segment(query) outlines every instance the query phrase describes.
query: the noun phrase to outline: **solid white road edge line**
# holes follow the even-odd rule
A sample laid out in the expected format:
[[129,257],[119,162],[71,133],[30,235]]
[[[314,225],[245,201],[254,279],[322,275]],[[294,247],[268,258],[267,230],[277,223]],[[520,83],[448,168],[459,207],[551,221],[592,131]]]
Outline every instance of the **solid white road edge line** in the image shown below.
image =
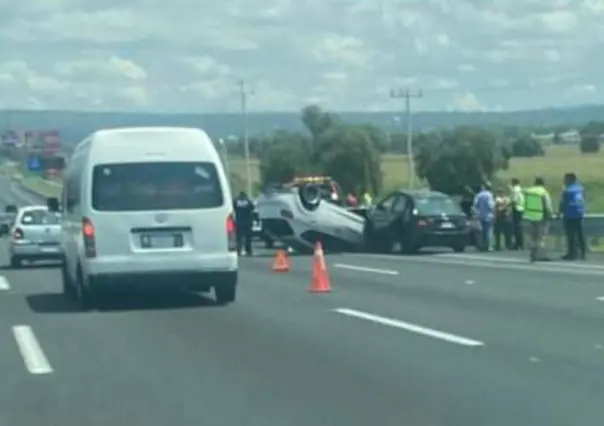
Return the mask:
[[26,325],[17,325],[13,327],[13,333],[26,367],[31,374],[49,374],[53,372],[53,370],[48,361],[31,327]]
[[10,285],[8,281],[4,276],[0,276],[0,290],[8,290],[10,289]]
[[398,275],[401,274],[397,271],[393,270],[379,269],[360,266],[351,265],[347,264],[337,263],[332,265],[332,266],[337,268],[372,273],[388,275]]
[[486,344],[483,342],[452,334],[393,319],[379,316],[357,310],[345,308],[339,308],[334,310],[335,312],[352,317],[358,318],[388,326],[405,330],[414,333],[422,335],[468,347],[480,347]]
[[600,301],[604,301],[604,297],[597,297],[596,300]]

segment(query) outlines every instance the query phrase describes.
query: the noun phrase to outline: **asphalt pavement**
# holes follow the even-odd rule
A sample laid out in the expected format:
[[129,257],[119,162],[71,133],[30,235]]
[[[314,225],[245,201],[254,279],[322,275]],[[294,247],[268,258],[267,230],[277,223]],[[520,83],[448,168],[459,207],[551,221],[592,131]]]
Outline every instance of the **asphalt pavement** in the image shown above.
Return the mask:
[[[517,254],[429,254],[414,256],[349,254],[327,256],[327,265],[332,291],[326,295],[309,293],[312,257],[291,256],[292,270],[286,273],[271,272],[271,253],[258,249],[255,258],[241,258],[239,300],[231,306],[217,307],[208,295],[120,296],[91,312],[84,312],[61,295],[58,269],[52,265],[37,265],[13,271],[6,265],[0,272],[0,425],[16,426],[40,424],[68,426],[144,425],[281,426],[402,426],[600,426],[604,393],[604,263],[594,262],[532,264]],[[0,203],[27,202],[9,182],[0,180]],[[0,245],[0,264],[8,265],[4,241]]]

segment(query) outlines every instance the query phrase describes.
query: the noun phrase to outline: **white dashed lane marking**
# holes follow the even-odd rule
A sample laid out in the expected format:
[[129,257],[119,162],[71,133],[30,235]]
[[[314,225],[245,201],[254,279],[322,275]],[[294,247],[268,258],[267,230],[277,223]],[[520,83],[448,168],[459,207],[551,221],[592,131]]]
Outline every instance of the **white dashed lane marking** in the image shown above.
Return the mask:
[[29,373],[36,375],[49,374],[53,372],[53,370],[40,345],[31,327],[26,325],[17,325],[13,327],[13,333],[25,365]]
[[388,275],[397,275],[401,274],[398,271],[385,269],[380,269],[361,266],[350,265],[348,264],[337,263],[332,266],[336,268],[362,272],[379,274]]
[[409,323],[394,319],[388,318],[357,310],[345,308],[340,308],[333,310],[336,312],[347,316],[365,320],[387,326],[400,329],[417,334],[468,347],[480,347],[486,344],[483,342],[449,333],[428,328],[418,325]]

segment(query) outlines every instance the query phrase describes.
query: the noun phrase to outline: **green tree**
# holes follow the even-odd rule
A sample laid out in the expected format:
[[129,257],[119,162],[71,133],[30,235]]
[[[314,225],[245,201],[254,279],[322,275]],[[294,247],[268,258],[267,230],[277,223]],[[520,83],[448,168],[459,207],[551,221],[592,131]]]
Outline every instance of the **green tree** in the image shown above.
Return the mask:
[[427,180],[433,189],[450,194],[461,194],[465,186],[475,187],[487,180],[492,180],[498,170],[508,167],[508,161],[501,146],[497,141],[494,135],[483,129],[472,127],[459,127],[451,131],[423,135],[415,156],[416,170],[419,177]]
[[592,153],[596,153],[600,151],[600,136],[597,134],[586,134],[581,136],[581,139],[579,147],[582,153],[587,154]]
[[262,148],[259,155],[260,163],[260,172],[262,185],[277,182],[285,182],[290,180],[298,174],[309,172],[310,167],[308,145],[309,147],[308,137],[299,133],[283,131],[278,131],[268,136],[262,141]]
[[513,141],[511,145],[511,157],[528,157],[545,156],[545,151],[540,142],[531,137],[525,136],[524,137],[520,137]]
[[381,189],[382,177],[380,166],[381,162],[381,156],[378,148],[386,136],[377,129],[370,126],[363,125],[339,124],[333,126],[322,134],[317,140],[317,147],[320,154],[320,165],[323,173],[329,175],[339,183],[345,192],[358,192],[367,189],[375,193]]
[[604,133],[604,122],[602,121],[591,121],[581,128],[580,132],[581,136],[585,136],[592,135],[596,136],[603,135]]

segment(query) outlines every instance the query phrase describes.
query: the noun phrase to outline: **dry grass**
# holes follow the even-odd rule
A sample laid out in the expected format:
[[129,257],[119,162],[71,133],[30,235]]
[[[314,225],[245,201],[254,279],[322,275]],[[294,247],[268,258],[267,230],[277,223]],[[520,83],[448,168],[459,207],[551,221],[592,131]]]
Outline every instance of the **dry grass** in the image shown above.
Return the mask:
[[[507,181],[512,177],[517,177],[525,184],[530,184],[537,175],[544,178],[552,194],[556,199],[561,187],[563,173],[572,171],[578,174],[579,178],[586,188],[590,212],[604,212],[604,152],[587,155],[581,154],[577,146],[553,146],[548,148],[546,156],[533,158],[515,158],[511,160],[509,170],[501,171],[497,178]],[[408,186],[408,168],[407,157],[403,155],[385,155],[383,159],[382,170],[384,174],[385,191]],[[243,181],[245,177],[245,161],[240,158],[233,158],[230,162],[231,172],[239,175]],[[258,161],[254,158],[252,165],[253,181],[259,181]]]

